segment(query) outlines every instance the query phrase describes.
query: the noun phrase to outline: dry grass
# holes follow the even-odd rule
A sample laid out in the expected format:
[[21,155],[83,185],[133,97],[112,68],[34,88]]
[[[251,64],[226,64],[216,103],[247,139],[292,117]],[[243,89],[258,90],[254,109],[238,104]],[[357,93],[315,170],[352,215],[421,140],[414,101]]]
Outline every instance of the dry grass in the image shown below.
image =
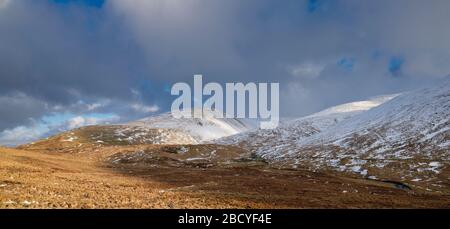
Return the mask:
[[[410,208],[414,207],[427,208],[450,208],[450,196],[416,191],[407,191],[395,188],[388,184],[360,179],[329,173],[317,173],[306,171],[280,170],[270,168],[262,162],[236,159],[238,149],[211,145],[191,146],[190,156],[198,156],[215,149],[219,157],[202,163],[183,160],[184,155],[174,153],[165,146],[118,146],[102,147],[87,144],[68,153],[53,153],[47,148],[44,153],[34,148],[35,151],[0,148],[0,208]],[[142,151],[151,156],[149,160],[138,162],[124,161],[113,163],[111,158],[129,155],[138,151]],[[178,161],[175,166],[167,161]]]

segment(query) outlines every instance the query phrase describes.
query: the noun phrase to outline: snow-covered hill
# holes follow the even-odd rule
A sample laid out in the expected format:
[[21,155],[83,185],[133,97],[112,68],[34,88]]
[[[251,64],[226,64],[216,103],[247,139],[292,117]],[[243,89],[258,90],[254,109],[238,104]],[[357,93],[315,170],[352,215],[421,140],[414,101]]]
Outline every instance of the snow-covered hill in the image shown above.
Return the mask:
[[[177,119],[172,117],[171,113],[167,113],[142,119],[137,121],[118,125],[106,125],[88,126],[75,129],[61,133],[39,141],[19,146],[19,148],[57,152],[75,152],[87,147],[119,146],[151,144],[162,145],[181,145],[199,144],[219,138],[251,130],[255,127],[257,123],[241,119],[224,119],[214,118],[212,112],[205,111],[203,118],[185,118]],[[201,112],[201,110],[195,110],[195,112]]]
[[[215,118],[212,112],[205,110],[203,113],[203,118],[174,118],[170,113],[166,113],[156,116],[146,118],[126,124],[129,128],[148,129],[168,129],[180,131],[190,136],[195,140],[192,144],[200,143],[217,139],[228,136],[237,134],[248,131],[255,128],[255,124],[248,120],[242,119],[230,119],[222,118],[224,119]],[[193,112],[200,112],[202,111],[197,109]]]
[[316,135],[296,141],[297,148],[282,152],[264,154],[265,158],[280,158],[284,161],[295,161],[298,165],[306,162],[317,167],[326,165],[344,171],[352,171],[365,175],[378,174],[382,176],[396,176],[403,180],[411,180],[418,181],[438,178],[441,172],[448,170],[450,159],[450,81],[448,80],[441,85],[411,92],[407,92],[384,104],[346,120]]
[[450,80],[448,79],[438,86],[431,87],[401,94],[390,100],[391,96],[378,98],[374,100],[346,104],[328,109],[313,115],[295,120],[284,124],[272,131],[260,130],[218,140],[217,143],[239,145],[256,153],[273,164],[284,167],[306,167],[314,170],[329,169],[355,173],[371,178],[400,180],[417,184],[424,182],[431,185],[431,189],[438,189],[449,182],[450,164]]
[[312,115],[288,121],[282,122],[278,128],[270,130],[257,130],[243,133],[219,139],[213,142],[220,144],[238,145],[246,149],[257,153],[262,156],[270,156],[275,157],[280,156],[287,150],[296,149],[298,140],[309,137],[325,130],[345,120],[379,105],[397,96],[397,95],[388,95],[375,97],[365,101],[360,101],[348,103],[332,107]]

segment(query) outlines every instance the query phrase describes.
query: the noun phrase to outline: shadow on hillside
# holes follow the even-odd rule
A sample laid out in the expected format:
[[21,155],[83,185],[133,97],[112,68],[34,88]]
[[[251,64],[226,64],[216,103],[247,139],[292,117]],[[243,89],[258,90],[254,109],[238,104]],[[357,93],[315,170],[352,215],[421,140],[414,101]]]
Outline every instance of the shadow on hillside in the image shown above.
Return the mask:
[[263,164],[256,164],[251,161],[234,162],[227,165],[197,163],[180,163],[175,158],[148,157],[138,162],[134,161],[132,157],[126,157],[125,161],[114,160],[115,164],[110,161],[105,164],[108,169],[126,176],[138,177],[144,181],[158,182],[168,185],[164,192],[176,192],[189,197],[198,198],[223,204],[224,208],[231,203],[238,204],[243,208],[356,208],[429,207],[445,207],[445,201],[436,196],[418,194],[395,188],[390,184],[362,179],[336,176],[336,174],[319,173],[303,170],[282,170],[270,168]]

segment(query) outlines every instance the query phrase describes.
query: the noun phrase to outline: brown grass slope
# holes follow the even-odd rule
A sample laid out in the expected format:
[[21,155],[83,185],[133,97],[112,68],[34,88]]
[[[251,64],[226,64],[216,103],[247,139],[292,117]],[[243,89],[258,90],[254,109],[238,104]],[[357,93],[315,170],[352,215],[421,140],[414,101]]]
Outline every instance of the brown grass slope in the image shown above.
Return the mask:
[[213,145],[105,145],[83,141],[82,137],[72,142],[60,141],[68,136],[61,136],[49,140],[16,149],[0,148],[0,208],[409,208],[413,207],[426,208],[450,208],[450,199],[448,195],[428,193],[417,190],[407,190],[396,188],[394,184],[365,180],[334,173],[317,173],[299,170],[280,170],[269,167],[261,160],[237,148]]

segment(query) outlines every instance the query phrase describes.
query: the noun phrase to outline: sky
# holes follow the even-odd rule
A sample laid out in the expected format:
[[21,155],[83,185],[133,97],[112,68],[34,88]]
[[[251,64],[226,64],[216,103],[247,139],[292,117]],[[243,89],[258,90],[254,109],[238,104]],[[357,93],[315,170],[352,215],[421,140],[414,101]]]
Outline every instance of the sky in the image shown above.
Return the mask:
[[61,131],[86,125],[120,123],[168,111],[174,97],[169,94],[172,83],[181,82],[192,83],[194,74],[202,74],[205,82],[280,82],[280,111],[282,117],[300,117],[340,103],[366,99],[376,95],[397,93],[437,82],[450,74],[450,0],[283,0],[210,0],[78,0],[0,0],[0,145],[14,145],[35,140]]

